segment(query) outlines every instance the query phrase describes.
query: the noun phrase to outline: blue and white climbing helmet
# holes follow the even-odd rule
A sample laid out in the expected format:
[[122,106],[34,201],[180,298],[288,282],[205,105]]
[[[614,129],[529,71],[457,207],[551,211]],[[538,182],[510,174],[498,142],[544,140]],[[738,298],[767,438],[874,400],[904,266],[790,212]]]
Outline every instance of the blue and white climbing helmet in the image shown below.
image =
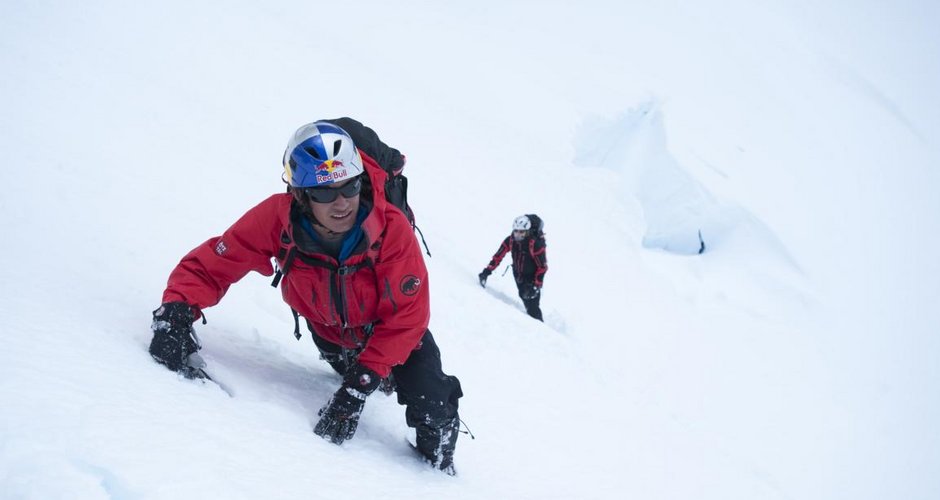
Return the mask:
[[331,123],[324,121],[317,121],[300,127],[293,135],[288,143],[283,159],[284,170],[283,179],[291,187],[304,188],[328,185],[358,176],[364,171],[362,159],[352,139],[346,131]]

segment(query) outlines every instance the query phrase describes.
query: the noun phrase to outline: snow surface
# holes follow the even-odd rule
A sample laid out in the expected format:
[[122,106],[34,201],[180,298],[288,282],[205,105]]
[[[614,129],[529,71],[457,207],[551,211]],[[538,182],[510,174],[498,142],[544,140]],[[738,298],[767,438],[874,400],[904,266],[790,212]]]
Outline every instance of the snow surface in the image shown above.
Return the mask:
[[[940,258],[940,153],[940,3],[923,1],[879,2],[740,1],[704,2],[329,2],[240,2],[11,0],[0,21],[0,110],[0,225],[5,243],[0,255],[0,497],[6,499],[343,498],[940,499],[940,368]],[[267,278],[250,274],[198,326],[209,367],[235,394],[183,380],[152,362],[147,352],[150,320],[171,268],[190,248],[219,233],[256,202],[281,189],[279,158],[292,131],[309,120],[346,115],[362,120],[407,154],[412,203],[431,249],[432,329],[443,352],[445,369],[462,380],[461,415],[477,438],[460,437],[455,479],[426,469],[410,455],[402,407],[381,394],[369,398],[356,438],[338,448],[312,434],[315,412],[340,383],[308,340],[294,341],[292,317]],[[484,291],[475,280],[518,214],[537,211],[546,221],[550,267],[543,295],[544,325],[525,316],[510,279],[495,273]],[[698,231],[707,251],[698,255]]]

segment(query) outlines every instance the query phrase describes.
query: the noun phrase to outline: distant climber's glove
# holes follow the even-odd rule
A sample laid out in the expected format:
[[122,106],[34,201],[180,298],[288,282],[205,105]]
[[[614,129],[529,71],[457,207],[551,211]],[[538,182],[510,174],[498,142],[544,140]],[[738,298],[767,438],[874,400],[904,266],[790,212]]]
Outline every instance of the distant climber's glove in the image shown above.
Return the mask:
[[377,389],[382,379],[375,371],[356,363],[345,375],[343,384],[334,394],[330,400],[319,412],[320,419],[314,429],[314,433],[335,444],[340,444],[344,441],[353,437],[357,429],[359,418],[367,396]]
[[149,349],[151,356],[158,362],[164,365],[169,369],[180,373],[189,378],[195,378],[200,376],[197,370],[201,371],[201,366],[190,366],[189,357],[201,348],[192,325],[194,318],[193,310],[189,305],[183,302],[170,302],[162,305],[153,312],[153,322],[151,326],[153,336]]
[[536,285],[532,284],[527,284],[529,285],[524,285],[520,293],[520,297],[525,300],[532,300],[538,298],[540,294],[540,287]]
[[485,269],[478,275],[480,284],[483,288],[485,288],[487,279],[491,272],[489,269]]

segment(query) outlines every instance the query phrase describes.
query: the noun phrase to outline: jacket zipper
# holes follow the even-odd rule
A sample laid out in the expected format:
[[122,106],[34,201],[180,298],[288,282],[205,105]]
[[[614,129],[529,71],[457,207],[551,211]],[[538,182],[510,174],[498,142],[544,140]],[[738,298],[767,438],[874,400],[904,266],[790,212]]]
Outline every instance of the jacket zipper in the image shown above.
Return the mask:
[[346,310],[347,295],[346,284],[346,277],[349,272],[349,267],[344,265],[337,268],[336,272],[339,285],[339,302],[337,305],[343,329],[348,328],[348,314]]
[[341,337],[348,333],[350,340],[360,347],[363,347],[363,339],[356,335],[354,330],[349,328],[347,304],[347,276],[357,270],[359,266],[344,266],[337,267],[336,272],[339,283],[339,299],[338,310],[342,323],[342,332]]

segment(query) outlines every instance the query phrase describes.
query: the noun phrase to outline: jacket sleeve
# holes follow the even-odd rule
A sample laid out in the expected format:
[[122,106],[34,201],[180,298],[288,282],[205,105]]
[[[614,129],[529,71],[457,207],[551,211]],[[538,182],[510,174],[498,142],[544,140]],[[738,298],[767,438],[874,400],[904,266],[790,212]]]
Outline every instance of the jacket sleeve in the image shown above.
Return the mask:
[[220,236],[211,238],[188,253],[172,271],[163,295],[163,302],[183,301],[194,307],[197,311],[217,304],[227,291],[230,285],[238,281],[250,271],[256,271],[267,276],[273,275],[272,258],[276,250],[280,226],[280,210],[289,209],[289,195],[280,194],[272,196],[247,212]]
[[409,224],[401,212],[396,211],[390,215],[385,237],[375,264],[376,279],[380,297],[377,312],[378,319],[373,326],[373,333],[359,357],[359,362],[386,378],[393,367],[404,363],[415,348],[427,329],[430,317],[430,299],[427,268]]
[[500,245],[500,246],[485,269],[486,269],[492,272],[497,268],[504,257],[511,249],[511,236],[507,236]]
[[543,284],[543,280],[548,268],[547,261],[547,247],[543,238],[536,238],[530,241],[529,250],[536,268],[535,270],[533,284],[536,286],[541,288]]

